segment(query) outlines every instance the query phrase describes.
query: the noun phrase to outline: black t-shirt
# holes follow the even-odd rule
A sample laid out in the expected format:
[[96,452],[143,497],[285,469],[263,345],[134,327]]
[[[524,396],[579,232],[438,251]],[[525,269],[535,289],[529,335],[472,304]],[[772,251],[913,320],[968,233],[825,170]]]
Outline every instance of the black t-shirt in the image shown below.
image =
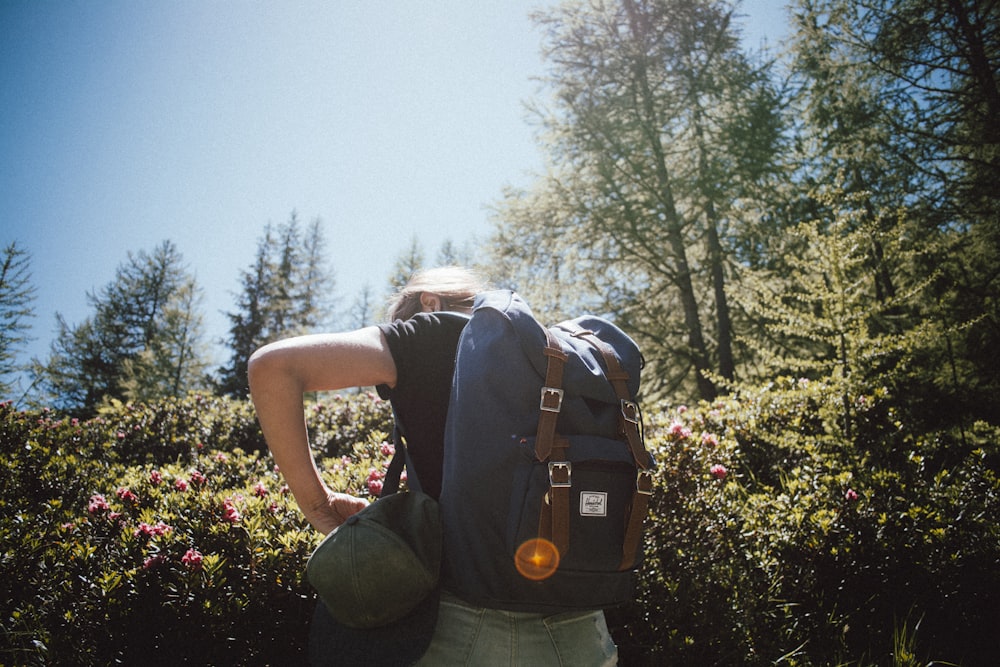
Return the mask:
[[390,401],[407,443],[407,450],[422,491],[437,499],[441,489],[443,453],[443,439],[458,340],[468,319],[449,313],[420,313],[408,320],[400,320],[378,326],[385,337],[397,370],[396,386],[392,389],[382,384],[377,389],[380,396]]

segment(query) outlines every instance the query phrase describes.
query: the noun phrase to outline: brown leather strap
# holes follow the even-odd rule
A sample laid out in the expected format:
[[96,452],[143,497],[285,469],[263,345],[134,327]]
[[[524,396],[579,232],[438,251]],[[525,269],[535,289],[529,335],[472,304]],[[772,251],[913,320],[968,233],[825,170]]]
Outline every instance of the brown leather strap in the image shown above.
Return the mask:
[[548,463],[550,486],[540,510],[538,536],[552,542],[562,559],[569,549],[569,512],[572,470],[572,464],[565,459],[569,441],[563,438],[557,438],[553,451],[553,458],[559,458]]
[[643,524],[647,514],[649,498],[652,492],[653,483],[651,472],[644,470],[638,470],[636,487],[629,510],[629,517],[626,524],[626,529],[623,544],[623,555],[619,570],[626,570],[632,568],[638,560],[643,530]]
[[564,352],[556,336],[547,327],[542,327],[545,332],[547,340],[547,345],[544,352],[548,360],[544,384],[541,389],[540,406],[540,413],[536,435],[535,451],[538,462],[547,460],[554,444],[557,422],[562,403],[563,391],[562,386],[564,368],[569,356]]
[[553,448],[553,460],[548,463],[550,483],[549,495],[551,503],[551,533],[549,538],[556,548],[561,558],[564,558],[569,548],[570,529],[569,525],[571,488],[572,482],[572,465],[566,458],[569,442],[563,438],[557,438],[556,444]]
[[601,353],[607,369],[606,375],[620,401],[621,411],[618,417],[619,430],[624,436],[637,466],[644,470],[650,468],[649,457],[645,449],[641,429],[641,415],[637,404],[631,400],[627,384],[630,375],[622,367],[612,347],[602,340],[593,332],[573,324],[569,327],[572,335],[585,341]]
[[641,415],[638,405],[631,400],[627,385],[629,376],[622,366],[612,347],[592,332],[572,323],[567,328],[573,336],[586,341],[602,355],[607,370],[606,375],[620,402],[621,410],[618,417],[619,431],[625,438],[637,468],[637,476],[636,487],[630,504],[623,543],[622,558],[620,569],[625,570],[632,568],[638,560],[643,531],[643,526],[648,510],[648,503],[652,490],[651,460],[645,448],[641,428]]
[[545,332],[547,344],[544,353],[547,358],[546,376],[541,391],[539,420],[536,435],[535,451],[537,460],[541,462],[548,461],[550,487],[540,511],[539,522],[539,536],[551,541],[562,558],[569,548],[569,503],[571,480],[571,465],[567,459],[569,441],[556,435],[556,428],[563,397],[563,373],[568,357],[554,333],[546,327],[542,327]]

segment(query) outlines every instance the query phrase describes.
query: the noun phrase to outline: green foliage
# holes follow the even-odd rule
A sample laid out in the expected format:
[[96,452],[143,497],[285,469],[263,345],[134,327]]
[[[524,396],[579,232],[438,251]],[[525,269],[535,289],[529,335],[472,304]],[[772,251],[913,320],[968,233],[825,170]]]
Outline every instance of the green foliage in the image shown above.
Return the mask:
[[[636,602],[608,612],[624,665],[697,664],[755,665],[924,664],[940,659],[966,665],[988,664],[997,649],[1000,541],[1000,427],[979,422],[962,433],[919,433],[895,417],[884,391],[853,398],[856,429],[849,440],[841,427],[842,396],[825,381],[779,378],[770,384],[689,409],[646,407],[647,444],[659,463]],[[47,411],[17,412],[10,403],[0,405],[0,597],[4,610],[0,663],[16,665],[71,664],[302,664],[315,595],[303,579],[304,561],[320,537],[307,526],[266,454],[248,402],[193,395],[152,404],[111,404],[96,418],[82,422]],[[330,487],[359,495],[376,495],[391,455],[389,407],[372,394],[335,396],[307,405],[308,427]]]
[[326,402],[317,402],[312,405],[308,424],[311,444],[322,456],[335,457],[350,452],[354,443],[365,441],[371,437],[388,438],[392,431],[392,413],[389,403],[381,400],[374,392],[367,392],[361,395],[333,394]]
[[741,51],[733,3],[715,0],[629,0],[561,3],[532,14],[543,34],[543,53],[549,66],[542,81],[549,98],[533,106],[547,158],[546,171],[527,191],[507,190],[499,212],[503,223],[494,239],[498,266],[540,312],[579,312],[581,304],[595,312],[613,313],[616,322],[638,339],[653,374],[646,388],[648,396],[691,395],[711,400],[719,392],[710,375],[734,378],[733,324],[728,292],[737,249],[762,209],[773,209],[780,190],[775,184],[786,131],[780,90],[769,64]]
[[[0,599],[3,609],[0,665],[82,664],[302,664],[315,596],[302,577],[305,560],[320,538],[305,522],[268,457],[249,450],[263,445],[248,403],[194,395],[153,405],[112,404],[88,422],[66,418],[47,412],[17,412],[10,403],[0,404]],[[376,429],[348,444],[347,431],[331,436],[325,428],[352,421],[374,426],[385,413],[385,407],[364,394],[316,405],[310,427],[332,458],[319,457],[331,485],[361,495],[377,492],[391,449]]]
[[1000,429],[980,422],[965,442],[952,433],[916,434],[900,423],[885,429],[884,396],[861,396],[855,402],[859,426],[856,442],[846,440],[839,422],[841,399],[826,383],[785,378],[714,405],[655,416],[647,435],[661,468],[637,604],[611,613],[625,664],[708,664],[747,665],[912,664],[943,660],[969,665],[989,664],[999,647],[993,629],[998,621],[1000,532],[994,519],[1000,509]]
[[182,394],[197,387],[205,365],[201,357],[202,319],[196,307],[200,293],[194,278],[185,268],[181,254],[170,241],[164,241],[151,252],[129,253],[127,260],[118,267],[115,278],[98,293],[87,294],[94,313],[81,323],[72,327],[57,315],[58,332],[45,363],[35,363],[34,373],[55,406],[82,416],[92,416],[100,404],[107,400],[132,397],[148,399]]
[[17,362],[17,356],[24,344],[30,340],[28,333],[29,327],[28,321],[35,316],[33,306],[36,290],[30,283],[30,255],[13,241],[0,252],[0,395],[7,395],[19,388],[15,380],[8,377],[22,368]]
[[224,450],[239,448],[249,451],[266,452],[266,446],[250,402],[197,393],[183,398],[170,398],[151,404],[113,401],[100,410],[97,423],[103,425],[105,435],[122,461],[130,463],[189,461],[207,446]]
[[334,286],[333,275],[326,266],[325,241],[321,221],[317,218],[308,227],[304,236],[300,228],[297,213],[293,211],[288,221],[276,228],[268,223],[259,241],[252,265],[240,273],[241,291],[236,297],[236,311],[226,313],[230,323],[227,339],[230,357],[228,364],[219,369],[216,384],[217,391],[239,398],[247,396],[247,361],[258,347],[282,338],[314,332],[328,323],[332,310],[332,301],[329,296]]

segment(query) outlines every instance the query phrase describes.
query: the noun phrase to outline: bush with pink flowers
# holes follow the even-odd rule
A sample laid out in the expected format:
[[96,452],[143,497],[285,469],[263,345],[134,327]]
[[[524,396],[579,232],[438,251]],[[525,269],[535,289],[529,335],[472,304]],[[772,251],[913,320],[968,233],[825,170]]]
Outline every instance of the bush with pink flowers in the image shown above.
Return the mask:
[[[822,383],[781,379],[708,406],[646,408],[646,439],[658,466],[636,603],[607,612],[623,665],[696,664],[767,665],[886,664],[926,664],[933,660],[979,665],[996,653],[1000,585],[1000,480],[1000,429],[986,424],[974,424],[958,433],[913,433],[894,419],[879,395],[860,397],[852,405],[852,428],[844,431],[840,396]],[[0,604],[3,608],[0,665],[194,664],[303,664],[315,595],[303,578],[304,563],[320,536],[305,523],[266,452],[249,403],[229,399],[193,396],[152,405],[114,405],[84,423],[49,412],[20,412],[0,403]],[[371,394],[327,398],[308,406],[309,430],[330,486],[358,495],[376,495],[391,453],[389,408]]]
[[[4,611],[0,664],[20,665],[191,664],[302,664],[315,595],[302,578],[304,562],[321,537],[305,523],[269,456],[241,449],[239,439],[256,448],[262,437],[251,432],[252,409],[243,402],[196,397],[149,406],[114,405],[93,421],[79,422],[46,412],[17,412],[8,404],[0,405],[0,533],[4,546],[0,566],[0,598]],[[384,431],[373,431],[332,458],[320,457],[331,484],[366,496],[368,471],[387,465]],[[378,411],[364,395],[330,403],[354,412]]]
[[1000,428],[982,422],[957,433],[914,433],[893,419],[879,395],[861,397],[852,404],[852,428],[845,434],[842,395],[825,383],[784,378],[711,405],[647,412],[647,441],[655,450],[660,467],[637,603],[608,613],[625,664],[827,665],[832,664],[990,664],[1000,647],[1000,526]]

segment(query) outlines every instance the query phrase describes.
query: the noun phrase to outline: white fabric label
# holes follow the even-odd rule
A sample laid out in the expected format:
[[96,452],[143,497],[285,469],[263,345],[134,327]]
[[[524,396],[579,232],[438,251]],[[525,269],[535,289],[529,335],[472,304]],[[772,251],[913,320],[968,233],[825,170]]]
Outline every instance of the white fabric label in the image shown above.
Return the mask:
[[602,492],[582,491],[580,495],[580,515],[584,516],[603,517],[607,516],[607,492]]

